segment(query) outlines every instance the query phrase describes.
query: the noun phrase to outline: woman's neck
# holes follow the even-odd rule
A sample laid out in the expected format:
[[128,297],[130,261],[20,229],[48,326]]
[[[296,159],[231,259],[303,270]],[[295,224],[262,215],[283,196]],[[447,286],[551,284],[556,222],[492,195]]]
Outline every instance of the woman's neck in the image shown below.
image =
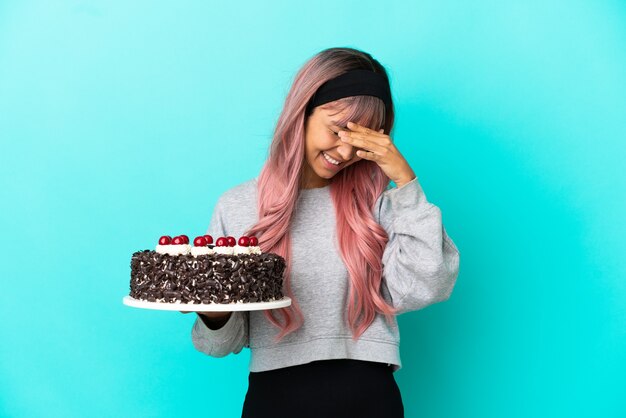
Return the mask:
[[326,187],[331,184],[331,180],[322,178],[316,175],[312,175],[305,172],[302,176],[300,182],[300,189],[306,189],[321,188]]

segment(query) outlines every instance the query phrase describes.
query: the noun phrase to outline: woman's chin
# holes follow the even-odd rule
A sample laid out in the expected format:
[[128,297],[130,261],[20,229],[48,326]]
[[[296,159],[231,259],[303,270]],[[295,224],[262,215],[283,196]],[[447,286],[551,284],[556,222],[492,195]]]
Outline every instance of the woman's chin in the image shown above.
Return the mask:
[[328,171],[324,171],[318,172],[316,170],[317,175],[322,178],[325,179],[329,180],[333,178],[336,173],[336,172],[329,173]]

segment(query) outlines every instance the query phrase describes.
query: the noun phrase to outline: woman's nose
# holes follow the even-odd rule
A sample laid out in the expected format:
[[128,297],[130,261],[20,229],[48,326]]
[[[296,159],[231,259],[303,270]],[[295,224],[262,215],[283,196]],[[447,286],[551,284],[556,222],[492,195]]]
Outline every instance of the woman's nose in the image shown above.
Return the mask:
[[338,147],[337,151],[344,161],[347,161],[351,160],[354,156],[356,152],[355,148],[353,146],[349,144],[343,143]]

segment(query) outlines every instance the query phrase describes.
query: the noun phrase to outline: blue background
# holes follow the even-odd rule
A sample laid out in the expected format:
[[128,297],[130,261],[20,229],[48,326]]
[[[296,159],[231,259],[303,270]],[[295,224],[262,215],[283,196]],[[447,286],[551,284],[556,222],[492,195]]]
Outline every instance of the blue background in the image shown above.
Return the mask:
[[393,139],[419,177],[430,201],[441,207],[445,226],[461,253],[460,275],[450,301],[400,316],[403,369],[396,374],[408,417],[626,417],[626,298],[624,233],[626,130],[626,4],[619,1],[421,1],[218,2],[6,1],[0,2],[0,171],[2,283],[0,298],[0,415],[11,417],[108,417],[239,416],[247,385],[249,350],[217,360],[195,351],[191,341],[192,315],[134,309],[121,304],[128,291],[130,253],[154,246],[161,233],[199,235],[206,230],[215,201],[224,190],[257,175],[265,159],[270,136],[293,77],[302,64],[320,50],[332,46],[352,46],[369,52],[389,69],[397,113]]

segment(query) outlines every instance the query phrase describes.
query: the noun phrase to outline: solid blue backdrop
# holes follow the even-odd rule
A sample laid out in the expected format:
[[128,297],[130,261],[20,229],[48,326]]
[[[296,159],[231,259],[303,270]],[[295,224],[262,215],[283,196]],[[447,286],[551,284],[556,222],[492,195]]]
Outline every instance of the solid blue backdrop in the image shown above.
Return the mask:
[[0,416],[12,417],[111,417],[239,416],[247,385],[249,350],[217,360],[195,351],[190,338],[193,315],[133,309],[121,304],[128,290],[131,252],[153,247],[161,233],[198,235],[206,231],[215,200],[223,191],[257,175],[265,159],[272,131],[293,77],[302,64],[321,49],[348,45],[369,52],[389,70],[398,119],[392,137],[420,179],[429,200],[441,208],[446,229],[461,251],[460,276],[449,301],[399,316],[403,369],[396,374],[408,417],[623,417],[626,413],[626,294],[624,254],[626,69],[626,6],[619,1],[477,2],[421,1],[219,2],[5,1],[0,4],[0,169],[2,284],[0,295]]

